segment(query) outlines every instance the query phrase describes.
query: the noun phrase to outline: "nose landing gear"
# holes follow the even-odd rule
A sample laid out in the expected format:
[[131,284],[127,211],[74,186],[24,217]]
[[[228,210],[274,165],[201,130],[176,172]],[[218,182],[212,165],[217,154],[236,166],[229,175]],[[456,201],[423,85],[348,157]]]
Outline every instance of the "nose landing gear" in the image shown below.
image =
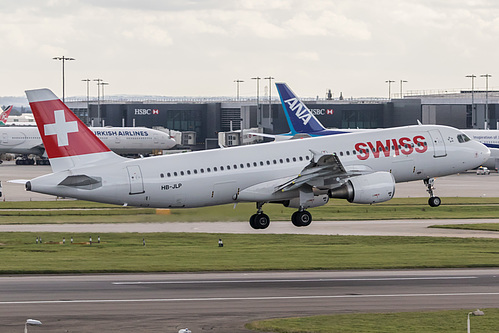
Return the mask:
[[440,206],[441,202],[441,200],[438,196],[434,196],[434,178],[430,178],[422,180],[427,188],[427,192],[429,193],[430,197],[428,201],[428,204],[432,207],[436,207]]

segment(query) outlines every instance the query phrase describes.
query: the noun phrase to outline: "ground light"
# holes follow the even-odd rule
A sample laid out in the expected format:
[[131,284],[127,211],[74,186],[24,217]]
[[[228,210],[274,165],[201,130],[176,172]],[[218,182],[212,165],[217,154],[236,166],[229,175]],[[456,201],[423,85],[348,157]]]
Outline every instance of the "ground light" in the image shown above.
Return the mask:
[[484,316],[484,312],[478,309],[475,311],[469,312],[467,316],[467,332],[470,333],[470,315],[477,316]]
[[33,319],[27,319],[26,324],[25,322],[25,327],[24,332],[27,333],[28,331],[28,326],[38,326],[42,325],[41,321]]

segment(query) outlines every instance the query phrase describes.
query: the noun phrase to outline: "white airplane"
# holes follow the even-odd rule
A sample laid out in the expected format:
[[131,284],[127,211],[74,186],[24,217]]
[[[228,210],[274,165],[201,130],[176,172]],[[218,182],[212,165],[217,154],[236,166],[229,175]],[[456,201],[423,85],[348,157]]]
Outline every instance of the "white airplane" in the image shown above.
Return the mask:
[[[157,130],[140,127],[91,127],[91,131],[97,135],[110,149],[119,154],[149,154],[156,150],[164,150],[172,148],[176,143],[167,133]],[[0,129],[0,153],[7,153],[20,154],[26,156],[24,158],[16,160],[16,164],[35,164],[34,160],[26,157],[32,153],[33,155],[44,156],[45,149],[37,127],[21,126],[2,126]],[[36,164],[48,164],[46,159],[38,159]]]
[[431,184],[432,177],[448,175],[464,171],[482,164],[490,155],[488,148],[468,138],[464,133],[451,127],[431,125],[419,125],[388,129],[365,133],[357,133],[220,149],[165,156],[157,156],[140,159],[128,159],[115,154],[90,130],[48,89],[27,90],[26,92],[46,149],[53,173],[24,181],[26,190],[53,195],[114,204],[150,207],[178,208],[197,207],[243,202],[256,202],[257,213],[251,216],[250,225],[257,230],[269,227],[270,219],[262,210],[264,203],[278,203],[298,209],[291,218],[295,226],[308,226],[313,216],[305,209],[326,204],[330,198],[342,198],[354,203],[372,204],[389,200],[394,196],[395,183],[416,180],[424,180],[431,195],[430,204],[438,206],[441,199],[433,196]]

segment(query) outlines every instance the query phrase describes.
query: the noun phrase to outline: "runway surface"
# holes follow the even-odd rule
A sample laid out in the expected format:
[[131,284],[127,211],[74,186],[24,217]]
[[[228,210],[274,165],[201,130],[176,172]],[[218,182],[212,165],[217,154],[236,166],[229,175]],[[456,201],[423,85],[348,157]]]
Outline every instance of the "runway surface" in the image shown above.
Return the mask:
[[36,332],[176,332],[181,328],[188,327],[194,332],[245,332],[244,323],[257,319],[337,313],[410,311],[418,310],[463,309],[463,319],[469,310],[499,306],[499,269],[454,270],[368,271],[287,272],[162,274],[55,276],[34,277],[30,276],[0,278],[0,332],[19,332],[26,318],[40,319],[44,325],[36,328]]
[[491,231],[427,228],[433,225],[481,223],[499,223],[499,219],[479,219],[475,220],[448,219],[444,220],[387,220],[353,221],[314,221],[309,227],[299,228],[293,226],[291,222],[283,221],[274,221],[266,230],[256,230],[251,228],[248,222],[176,222],[154,223],[126,223],[70,224],[37,224],[15,225],[0,225],[0,232],[51,232],[74,233],[84,232],[99,233],[126,232],[148,233],[159,232],[185,232],[208,233],[229,233],[240,234],[244,233],[259,234],[306,234],[329,235],[400,236],[470,237],[485,238],[499,238],[499,233]]

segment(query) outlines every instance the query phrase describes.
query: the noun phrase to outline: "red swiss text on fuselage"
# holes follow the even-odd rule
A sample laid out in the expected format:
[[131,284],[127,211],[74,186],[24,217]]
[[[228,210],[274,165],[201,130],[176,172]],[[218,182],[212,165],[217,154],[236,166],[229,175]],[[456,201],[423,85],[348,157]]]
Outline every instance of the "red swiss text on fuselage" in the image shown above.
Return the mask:
[[389,157],[391,153],[395,156],[404,155],[409,155],[415,152],[418,153],[424,153],[428,148],[425,137],[421,135],[417,135],[412,138],[404,137],[397,139],[393,139],[379,140],[375,142],[363,142],[355,144],[356,155],[359,160],[367,160],[371,155],[375,158],[379,158],[380,156]]

